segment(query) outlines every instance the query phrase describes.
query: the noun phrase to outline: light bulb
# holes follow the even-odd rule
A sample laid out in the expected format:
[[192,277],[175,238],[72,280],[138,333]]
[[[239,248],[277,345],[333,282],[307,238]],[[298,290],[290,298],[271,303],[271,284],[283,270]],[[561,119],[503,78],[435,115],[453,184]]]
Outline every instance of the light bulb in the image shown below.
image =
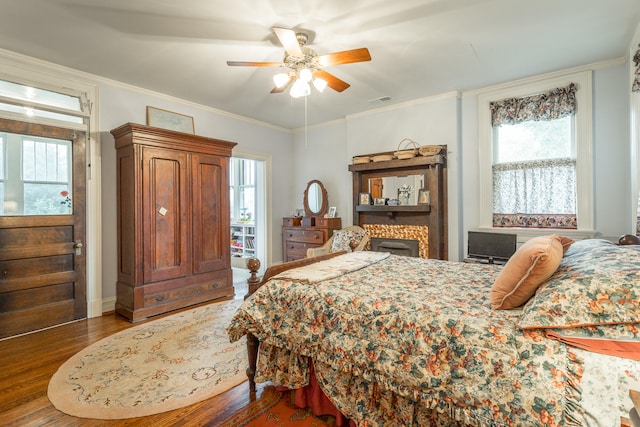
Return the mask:
[[324,80],[320,78],[317,78],[313,79],[313,83],[314,87],[320,92],[323,92],[327,85],[327,82]]
[[287,73],[280,73],[273,76],[273,80],[276,86],[276,87],[281,88],[286,85],[289,81],[290,77]]
[[294,83],[291,89],[290,94],[293,98],[298,98],[304,96],[306,96],[310,94],[310,88],[308,84],[300,79],[297,79]]
[[299,79],[306,83],[310,82],[312,78],[312,71],[307,68],[302,68],[299,72]]

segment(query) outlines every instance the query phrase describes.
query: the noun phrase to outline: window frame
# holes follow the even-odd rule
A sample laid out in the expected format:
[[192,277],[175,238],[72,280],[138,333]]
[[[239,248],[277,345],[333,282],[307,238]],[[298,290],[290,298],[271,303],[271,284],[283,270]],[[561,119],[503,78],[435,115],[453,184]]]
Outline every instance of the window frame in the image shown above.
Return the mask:
[[[22,136],[20,139],[20,157],[19,161],[20,165],[20,174],[22,189],[22,212],[19,216],[41,216],[52,215],[51,213],[43,213],[29,214],[25,213],[27,207],[25,202],[27,193],[27,187],[30,185],[55,186],[64,186],[70,198],[69,200],[73,198],[73,164],[72,160],[73,156],[73,147],[71,141],[29,136],[28,137]],[[46,146],[55,145],[58,152],[60,146],[64,147],[67,164],[65,174],[67,178],[63,181],[58,178],[53,180],[45,179],[39,179],[35,175],[33,179],[27,179],[25,169],[25,143],[29,141],[33,142],[35,147],[39,142]],[[53,213],[55,215],[73,215],[73,209],[68,201],[68,211]],[[34,160],[34,173],[37,175],[38,170],[36,162]],[[56,171],[56,176],[60,173]]]
[[493,227],[493,191],[492,168],[494,156],[493,149],[494,128],[491,124],[490,102],[511,97],[525,97],[548,91],[558,87],[564,87],[573,82],[579,87],[576,93],[575,134],[577,198],[576,214],[578,221],[577,230],[557,229],[564,235],[579,238],[593,237],[595,235],[594,224],[593,144],[592,125],[592,70],[581,71],[581,72],[565,74],[549,77],[514,82],[489,89],[478,96],[479,172],[479,228],[499,232],[516,232],[520,235],[533,237],[549,233],[556,229],[547,228]]
[[[257,173],[256,166],[257,165],[256,161],[257,160],[233,156],[230,160],[230,181],[229,185],[230,189],[231,207],[231,223],[235,224],[240,221],[241,201],[244,195],[243,190],[246,188],[254,188],[254,193],[253,221],[255,224],[256,218],[255,218],[257,206],[255,206],[257,194],[257,190],[256,177]],[[253,169],[252,173],[254,182],[253,184],[245,184],[245,162],[247,161],[253,162]],[[243,163],[243,167],[237,167],[236,167]]]

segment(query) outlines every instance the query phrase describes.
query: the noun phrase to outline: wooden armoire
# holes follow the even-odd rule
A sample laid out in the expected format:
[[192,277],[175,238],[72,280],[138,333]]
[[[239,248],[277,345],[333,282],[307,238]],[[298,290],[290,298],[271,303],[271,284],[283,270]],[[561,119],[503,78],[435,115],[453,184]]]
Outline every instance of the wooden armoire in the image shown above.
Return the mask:
[[128,123],[110,131],[115,138],[117,154],[117,212],[118,268],[116,312],[133,321],[206,301],[234,295],[230,257],[229,160],[235,143],[132,123]]

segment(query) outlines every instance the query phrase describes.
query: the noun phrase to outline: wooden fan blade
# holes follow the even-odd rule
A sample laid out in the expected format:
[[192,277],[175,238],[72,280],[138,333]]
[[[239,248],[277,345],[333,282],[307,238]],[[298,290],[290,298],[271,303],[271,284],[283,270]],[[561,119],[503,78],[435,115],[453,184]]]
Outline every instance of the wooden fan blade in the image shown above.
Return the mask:
[[287,89],[295,79],[295,76],[291,76],[290,75],[289,80],[286,84],[281,87],[274,87],[271,91],[271,93],[281,93]]
[[227,65],[232,66],[248,66],[265,67],[278,66],[282,66],[284,65],[280,62],[260,62],[240,61],[227,61]]
[[331,74],[323,70],[316,70],[313,75],[315,77],[320,78],[326,81],[328,86],[338,92],[342,92],[350,86],[349,84]]
[[296,57],[303,58],[304,56],[296,35],[294,31],[289,29],[277,27],[273,27],[273,30],[286,51],[290,56],[294,56]]
[[369,52],[367,48],[362,48],[358,49],[355,49],[344,51],[327,54],[318,56],[318,59],[321,66],[329,66],[336,65],[359,62],[370,61],[371,57]]

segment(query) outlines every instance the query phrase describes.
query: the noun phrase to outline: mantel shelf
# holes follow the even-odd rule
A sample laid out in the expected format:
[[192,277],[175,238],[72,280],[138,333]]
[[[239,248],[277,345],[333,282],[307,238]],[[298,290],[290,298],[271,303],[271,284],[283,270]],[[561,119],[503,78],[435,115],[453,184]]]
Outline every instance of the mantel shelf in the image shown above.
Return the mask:
[[420,205],[401,205],[397,206],[385,205],[360,205],[356,206],[356,211],[359,212],[418,212],[427,213],[431,211],[431,204],[422,204]]
[[441,165],[445,164],[445,156],[440,154],[441,155],[424,156],[419,156],[409,159],[395,160],[357,164],[352,164],[348,166],[349,171],[354,172],[359,172],[400,168],[407,168],[425,166]]

